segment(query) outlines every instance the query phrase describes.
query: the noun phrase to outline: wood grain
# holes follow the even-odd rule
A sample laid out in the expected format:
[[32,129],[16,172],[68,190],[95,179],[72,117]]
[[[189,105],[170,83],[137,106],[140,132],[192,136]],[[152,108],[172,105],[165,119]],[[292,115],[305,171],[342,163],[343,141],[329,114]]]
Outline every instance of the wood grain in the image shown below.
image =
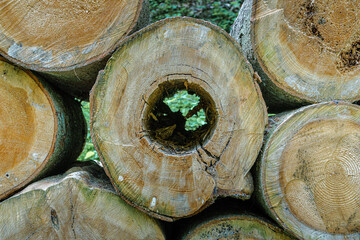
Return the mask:
[[357,27],[359,19],[356,17],[360,10],[356,1],[345,0],[333,2],[303,0],[299,1],[265,0],[246,0],[232,29],[232,34],[242,45],[245,54],[264,82],[260,85],[264,93],[264,97],[270,107],[279,109],[313,103],[335,100],[353,102],[360,99],[360,80],[359,55],[360,47],[359,42],[360,32]]
[[126,204],[115,192],[101,168],[93,164],[87,165],[83,164],[72,168],[62,175],[53,176],[34,183],[18,194],[0,203],[0,233],[1,239],[94,239],[155,239],[159,240],[165,238],[159,223],[150,217]]
[[358,203],[360,198],[359,189],[360,184],[358,167],[360,156],[359,146],[360,134],[360,106],[342,102],[329,102],[305,107],[278,117],[269,131],[262,156],[258,168],[259,173],[258,188],[263,204],[270,215],[284,227],[302,239],[316,239],[320,237],[328,239],[342,239],[358,237],[360,220]]
[[[219,196],[233,196],[244,199],[249,198],[253,188],[251,175],[248,173],[255,160],[262,142],[264,128],[267,121],[266,109],[259,90],[253,79],[254,72],[242,55],[239,47],[223,30],[203,21],[187,18],[171,18],[154,24],[127,39],[109,61],[104,71],[100,74],[91,94],[91,121],[90,126],[94,143],[106,170],[113,183],[122,195],[131,203],[155,216],[168,221],[195,214],[211,203]],[[187,89],[204,98],[210,112],[207,116],[211,126],[202,138],[191,142],[189,146],[166,144],[147,133],[152,130],[146,123],[154,118],[150,113],[154,102],[175,89]]]
[[20,68],[7,63],[4,59],[0,59],[0,99],[2,100],[0,106],[0,151],[2,158],[0,165],[0,199],[6,197],[36,178],[60,169],[70,162],[74,161],[80,153],[84,144],[86,132],[85,121],[80,108],[80,104],[71,99],[67,96],[61,96],[45,83],[41,81],[29,71],[25,71]]

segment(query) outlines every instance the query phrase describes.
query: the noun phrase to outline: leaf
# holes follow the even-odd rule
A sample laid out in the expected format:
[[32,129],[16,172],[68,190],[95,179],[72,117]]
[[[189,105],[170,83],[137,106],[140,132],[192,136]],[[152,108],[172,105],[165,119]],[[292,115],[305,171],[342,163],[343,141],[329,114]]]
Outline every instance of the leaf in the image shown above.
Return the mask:
[[84,159],[85,159],[85,160],[90,158],[94,156],[95,154],[96,153],[92,151],[88,151],[90,152],[87,152]]

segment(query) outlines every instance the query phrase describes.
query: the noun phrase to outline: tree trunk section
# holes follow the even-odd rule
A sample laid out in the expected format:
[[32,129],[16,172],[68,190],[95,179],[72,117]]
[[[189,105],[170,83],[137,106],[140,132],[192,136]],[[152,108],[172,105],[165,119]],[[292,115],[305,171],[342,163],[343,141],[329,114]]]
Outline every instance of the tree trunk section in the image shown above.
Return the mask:
[[360,200],[359,181],[360,172],[358,167],[360,163],[360,106],[343,102],[328,102],[320,104],[312,105],[275,117],[270,120],[272,124],[267,134],[263,151],[256,170],[258,174],[256,183],[257,197],[269,215],[281,225],[300,239],[357,239],[359,235],[360,223],[360,209],[358,204]]
[[[252,178],[249,171],[255,160],[262,143],[264,129],[267,122],[266,108],[257,84],[254,80],[254,71],[244,58],[238,45],[227,33],[210,23],[189,18],[170,18],[158,22],[144,29],[127,39],[109,61],[104,71],[99,76],[90,96],[90,127],[93,141],[108,175],[116,188],[127,201],[158,218],[168,221],[196,214],[211,203],[219,196],[232,196],[245,199],[249,198],[252,191]],[[200,96],[200,105],[206,113],[206,125],[194,131],[186,131],[183,126],[185,118],[179,113],[165,112],[163,100],[179,90],[185,90]]]
[[204,220],[200,223],[195,225],[180,238],[182,240],[197,240],[220,239],[234,240],[239,239],[247,239],[270,240],[276,240],[280,239],[285,240],[289,240],[294,239],[287,234],[281,229],[272,223],[262,218],[257,216],[243,213],[245,214],[228,214],[220,215]]
[[0,53],[11,61],[22,66],[39,72],[65,91],[79,98],[88,99],[89,92],[96,79],[99,70],[103,69],[107,59],[124,37],[149,23],[148,0],[142,0],[126,1],[122,0],[98,1],[36,1],[27,4],[19,0],[7,0],[0,3]]
[[306,104],[337,100],[352,102],[360,100],[360,43],[358,26],[360,19],[356,17],[360,12],[359,6],[353,1],[345,0],[329,2],[324,0],[314,1],[307,0],[293,1],[283,0],[279,1],[251,0],[245,0],[237,18],[232,26],[231,35],[240,43],[247,58],[259,74],[263,81],[261,85],[265,99],[270,109],[279,110]]
[[20,193],[4,201],[0,205],[0,212],[2,213],[0,219],[1,239],[97,239],[126,239],[130,240],[137,239],[165,239],[159,224],[152,218],[126,204],[116,193],[103,171],[99,166],[94,164],[90,165],[74,167],[62,175],[53,176],[34,183],[30,185]]
[[52,172],[60,170],[75,160],[81,152],[86,139],[86,123],[81,111],[80,104],[69,97],[65,95],[60,95],[44,82],[40,80],[30,72],[23,70],[0,59],[0,97],[1,101],[0,110],[0,146],[1,158],[0,167],[0,199],[3,199],[26,185],[36,178],[42,177]]

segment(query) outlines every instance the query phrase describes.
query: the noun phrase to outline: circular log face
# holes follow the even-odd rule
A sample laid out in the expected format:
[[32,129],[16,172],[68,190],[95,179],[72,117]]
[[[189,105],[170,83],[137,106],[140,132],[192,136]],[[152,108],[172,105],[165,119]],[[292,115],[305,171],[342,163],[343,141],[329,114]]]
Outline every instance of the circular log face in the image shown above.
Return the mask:
[[336,1],[318,0],[314,1],[308,0],[293,1],[283,0],[257,0],[254,8],[253,23],[253,47],[257,55],[258,61],[273,83],[293,95],[305,100],[312,102],[335,100],[341,100],[354,101],[360,99],[360,31],[358,27],[360,19],[358,15],[360,11],[359,1],[347,0]]
[[293,239],[287,235],[279,228],[259,218],[251,216],[243,215],[238,215],[240,216],[221,217],[207,222],[198,226],[187,235],[184,239],[189,240],[196,240],[219,239],[223,239],[234,240],[238,239],[249,240],[260,240],[264,239],[271,240],[275,240],[279,239],[288,240]]
[[[187,18],[173,18],[154,24],[128,39],[110,59],[103,74],[99,78],[91,93],[91,128],[93,140],[109,176],[116,187],[128,201],[163,219],[169,220],[194,214],[210,203],[216,195],[234,195],[247,198],[252,190],[252,179],[247,174],[255,160],[262,142],[264,127],[267,121],[267,114],[261,94],[253,80],[253,71],[242,55],[240,49],[231,38],[218,28],[205,22]],[[200,98],[199,105],[204,110],[207,124],[194,131],[184,130],[184,120],[186,116],[167,110],[163,100],[180,90],[186,90],[191,94],[195,94]]]
[[138,17],[142,2],[141,0],[128,1],[120,0],[97,0],[89,1],[81,0],[61,1],[53,0],[47,1],[25,0],[17,0],[13,1],[7,0],[0,3],[1,12],[0,13],[0,49],[6,56],[19,63],[35,70],[44,70],[54,68],[68,69],[77,64],[84,64],[85,61],[90,61],[94,58],[105,55],[112,50],[118,41],[132,29],[136,22]]
[[0,60],[0,97],[1,101],[0,110],[0,150],[1,154],[0,169],[0,198],[10,190],[21,185],[37,172],[42,164],[47,161],[54,148],[54,142],[56,137],[57,127],[57,121],[54,110],[48,95],[39,82],[28,73],[21,70],[18,68]]
[[[266,149],[265,160],[266,167],[263,178],[267,200],[274,206],[273,210],[282,222],[302,238],[311,239],[316,236],[316,232],[324,234],[329,237],[333,235],[358,235],[360,227],[360,173],[359,169],[360,159],[360,106],[342,103],[327,103],[307,107],[293,115],[280,125],[272,137]],[[274,175],[278,176],[276,181]]]

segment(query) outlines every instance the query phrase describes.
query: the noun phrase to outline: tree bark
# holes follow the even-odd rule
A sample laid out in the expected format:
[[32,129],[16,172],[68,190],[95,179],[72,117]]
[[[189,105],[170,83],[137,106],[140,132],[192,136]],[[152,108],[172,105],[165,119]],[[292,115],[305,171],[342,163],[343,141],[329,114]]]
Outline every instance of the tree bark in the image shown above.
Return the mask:
[[[252,191],[252,177],[248,173],[255,160],[262,143],[263,133],[267,120],[266,108],[257,84],[254,80],[254,72],[242,55],[241,50],[229,35],[219,28],[207,22],[188,18],[170,18],[158,22],[129,37],[109,61],[104,71],[99,76],[90,96],[90,125],[93,141],[108,174],[116,188],[128,202],[161,219],[168,221],[196,214],[220,196],[233,196],[248,199]],[[179,113],[166,112],[166,107],[162,101],[179,90],[185,90],[200,97],[200,105],[206,113],[206,125],[194,131],[184,131],[184,117]]]
[[0,110],[0,150],[2,158],[0,165],[0,199],[4,199],[35,179],[39,178],[62,169],[75,160],[81,152],[86,139],[86,123],[81,110],[79,102],[75,101],[65,94],[61,95],[53,90],[49,85],[35,76],[29,71],[23,70],[4,61],[4,59],[0,59],[0,97],[1,101]]
[[8,0],[0,3],[0,53],[11,61],[26,68],[37,71],[44,75],[46,79],[51,81],[66,92],[82,99],[88,99],[89,92],[96,79],[99,70],[103,68],[108,58],[125,36],[149,23],[148,0],[120,1],[116,0],[106,1],[69,1],[65,2],[53,1],[36,1],[26,4],[19,0],[12,1]]
[[272,110],[278,111],[287,108],[292,108],[302,105],[334,100],[353,102],[360,99],[360,46],[358,37],[360,32],[356,27],[360,21],[355,17],[360,11],[357,5],[350,1],[345,0],[333,2],[329,4],[325,1],[317,1],[303,0],[299,1],[245,0],[237,18],[232,27],[231,34],[242,46],[245,55],[259,74],[263,81],[260,85],[263,91],[265,100]]
[[281,225],[300,239],[346,239],[359,238],[360,212],[358,205],[360,198],[359,189],[360,183],[358,179],[360,174],[358,168],[360,157],[359,143],[360,139],[360,106],[343,102],[328,102],[309,106],[274,117],[270,120],[271,126],[268,131],[261,157],[256,166],[256,196],[269,215]]
[[165,239],[164,235],[160,226],[154,219],[128,205],[118,196],[101,168],[95,164],[87,165],[82,164],[72,168],[64,174],[50,177],[31,184],[20,193],[0,203],[0,233],[1,239],[105,239]]

